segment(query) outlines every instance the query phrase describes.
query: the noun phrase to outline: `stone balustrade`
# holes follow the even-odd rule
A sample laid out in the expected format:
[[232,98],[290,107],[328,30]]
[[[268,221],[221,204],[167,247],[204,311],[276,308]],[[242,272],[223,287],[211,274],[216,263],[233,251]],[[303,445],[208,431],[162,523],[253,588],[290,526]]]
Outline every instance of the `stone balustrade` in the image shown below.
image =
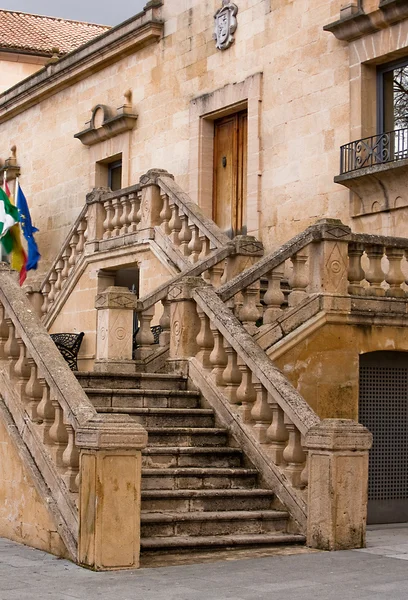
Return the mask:
[[[41,305],[41,314],[45,317],[56,305],[59,298],[67,286],[77,265],[87,256],[101,250],[109,250],[121,245],[126,245],[153,238],[181,272],[206,260],[222,249],[229,248],[226,256],[232,252],[231,241],[211,220],[207,218],[174,181],[170,174],[162,170],[151,170],[141,177],[139,184],[113,192],[106,188],[96,188],[88,194],[86,204],[71,229],[60,251],[43,281],[40,287]],[[220,259],[219,263],[212,263],[207,271],[202,276],[213,283],[225,281],[224,266]]]
[[[186,277],[170,288],[168,298],[170,305],[170,359],[177,368],[177,363],[188,362],[190,376],[199,389],[205,390],[205,398],[215,410],[222,423],[228,427],[272,488],[278,491],[279,496],[299,524],[308,531],[308,543],[315,547],[329,549],[364,547],[368,467],[368,451],[371,446],[371,434],[363,427],[352,421],[321,421],[307,403],[264,353],[244,326],[220,298],[215,289],[200,278]],[[358,476],[361,485],[352,485],[353,476]],[[320,518],[318,506],[324,507],[324,521]],[[360,508],[355,511],[355,501]]]
[[[99,416],[53,342],[6,264],[0,262],[0,379],[2,390],[2,398],[22,438],[39,469],[60,513],[59,532],[73,559],[96,569],[103,569],[138,566],[140,541],[138,536],[130,542],[131,547],[124,549],[118,530],[127,528],[127,519],[140,521],[141,449],[147,444],[147,433],[143,428],[128,417]],[[110,463],[129,479],[129,487],[123,486],[117,496],[112,497],[112,471],[107,471],[101,455],[110,457]],[[102,505],[110,507],[114,512],[118,539],[103,535],[111,526],[99,514]],[[122,501],[134,506],[136,516],[122,513],[120,507]],[[93,478],[92,461],[100,465],[98,479]],[[106,562],[106,555],[114,562]],[[79,519],[77,504],[80,510]]]
[[348,255],[349,259],[348,272],[348,293],[352,296],[387,297],[394,298],[406,298],[408,289],[408,271],[407,254],[408,250],[407,241],[403,238],[394,238],[382,236],[371,236],[363,234],[352,234],[352,240],[348,245]]

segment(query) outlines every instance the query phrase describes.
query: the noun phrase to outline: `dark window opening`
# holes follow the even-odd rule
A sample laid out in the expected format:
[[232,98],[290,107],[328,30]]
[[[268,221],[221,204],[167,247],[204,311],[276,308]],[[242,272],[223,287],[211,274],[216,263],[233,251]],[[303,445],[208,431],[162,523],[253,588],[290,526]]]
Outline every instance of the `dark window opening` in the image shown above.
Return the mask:
[[396,130],[408,128],[408,58],[394,63],[379,67],[377,71],[378,75],[378,133],[389,132]]
[[122,161],[120,160],[108,164],[108,187],[113,191],[120,190],[122,187]]

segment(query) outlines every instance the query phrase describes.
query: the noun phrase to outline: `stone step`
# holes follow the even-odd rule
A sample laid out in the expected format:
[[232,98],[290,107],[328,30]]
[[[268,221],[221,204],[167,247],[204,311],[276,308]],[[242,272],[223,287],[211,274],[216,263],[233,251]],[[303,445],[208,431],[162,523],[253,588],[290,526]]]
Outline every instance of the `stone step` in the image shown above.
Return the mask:
[[166,390],[187,390],[187,378],[174,374],[137,373],[131,374],[121,374],[110,372],[105,373],[93,372],[77,372],[76,375],[83,388],[125,389]]
[[125,413],[132,417],[135,421],[148,428],[153,427],[180,427],[209,428],[214,426],[214,412],[210,409],[185,409],[161,408],[157,409],[147,408],[129,408],[107,407],[105,408],[99,408],[97,412],[104,413]]
[[182,427],[147,427],[148,435],[148,445],[154,447],[172,446],[185,447],[195,447],[222,446],[226,446],[228,442],[228,433],[227,429],[214,427],[208,428]]
[[174,512],[221,511],[271,510],[276,495],[270,490],[260,489],[210,489],[192,490],[188,489],[180,490],[142,490],[141,494],[142,502],[142,509],[151,512],[161,512],[174,511]]
[[198,490],[203,489],[232,489],[253,488],[256,484],[258,473],[255,469],[237,468],[212,468],[212,467],[200,468],[186,467],[188,468],[146,469],[142,469],[142,490],[167,490],[190,489]]
[[305,537],[299,534],[277,533],[267,533],[263,534],[231,535],[197,536],[181,536],[141,538],[141,550],[150,552],[159,551],[170,551],[186,549],[213,549],[221,547],[240,547],[286,545],[299,544],[305,543]]
[[86,387],[85,391],[91,401],[96,408],[110,407],[125,408],[129,407],[134,408],[185,408],[190,409],[199,408],[200,404],[200,394],[194,391],[178,390],[170,390],[136,389],[132,388],[126,389],[116,388],[110,389]]
[[141,512],[141,536],[146,538],[177,536],[196,536],[261,534],[282,532],[286,531],[288,512],[271,510],[269,511],[235,511],[213,512],[175,513],[168,512],[164,513],[157,513]]
[[236,448],[222,447],[198,448],[193,447],[189,448],[171,447],[148,447],[142,451],[142,461],[143,467],[149,468],[196,467],[204,467],[208,466],[217,467],[239,467],[242,463],[242,451]]

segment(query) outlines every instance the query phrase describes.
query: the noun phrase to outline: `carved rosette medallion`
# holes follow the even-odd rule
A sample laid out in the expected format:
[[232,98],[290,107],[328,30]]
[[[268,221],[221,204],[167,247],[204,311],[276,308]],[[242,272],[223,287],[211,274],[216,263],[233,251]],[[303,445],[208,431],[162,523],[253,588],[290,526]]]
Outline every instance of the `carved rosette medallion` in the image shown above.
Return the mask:
[[238,10],[238,6],[228,0],[223,0],[221,8],[214,14],[214,32],[213,37],[216,42],[216,48],[220,50],[225,50],[231,46],[234,41],[234,37],[233,35],[237,28],[237,21],[236,17]]

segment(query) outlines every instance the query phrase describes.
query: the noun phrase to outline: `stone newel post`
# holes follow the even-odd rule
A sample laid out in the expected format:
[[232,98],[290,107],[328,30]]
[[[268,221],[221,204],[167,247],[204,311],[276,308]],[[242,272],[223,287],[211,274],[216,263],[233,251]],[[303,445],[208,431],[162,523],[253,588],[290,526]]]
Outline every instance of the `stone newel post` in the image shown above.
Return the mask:
[[135,370],[132,361],[133,337],[133,315],[138,303],[137,296],[125,287],[109,286],[106,290],[96,296],[95,307],[97,311],[97,337],[95,370],[101,371],[118,369],[123,372],[128,364],[128,371]]
[[198,347],[196,340],[197,336],[200,331],[201,324],[197,312],[195,303],[191,295],[192,290],[196,288],[208,285],[202,278],[196,277],[185,277],[182,281],[171,286],[168,295],[168,299],[170,302],[170,348],[169,355],[171,361],[184,360],[197,355]]
[[128,415],[98,415],[76,432],[76,444],[80,449],[79,537],[78,552],[78,563],[96,570],[127,569],[139,567],[140,543],[141,452],[147,443],[147,433],[141,425],[132,421]]
[[372,444],[372,434],[363,426],[352,420],[326,419],[308,431],[305,438],[305,447],[308,451],[308,511],[307,544],[311,547],[326,550],[339,550],[365,547],[368,477],[368,452]]
[[311,245],[310,267],[311,269],[308,288],[310,292],[346,295],[348,294],[348,244],[350,240],[350,228],[337,219],[321,219],[315,224],[319,225],[322,231],[322,239],[319,243]]

